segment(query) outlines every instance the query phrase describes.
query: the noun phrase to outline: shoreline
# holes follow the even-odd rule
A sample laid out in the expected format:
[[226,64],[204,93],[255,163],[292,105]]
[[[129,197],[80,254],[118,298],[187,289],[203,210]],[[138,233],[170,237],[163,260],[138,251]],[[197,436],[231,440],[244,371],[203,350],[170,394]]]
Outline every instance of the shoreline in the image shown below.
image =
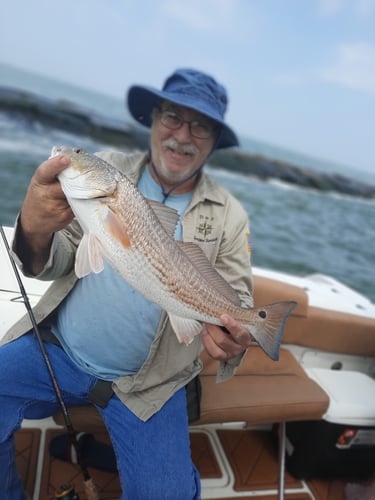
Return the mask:
[[[128,124],[124,121],[109,118],[68,100],[57,100],[49,99],[32,92],[15,88],[0,86],[0,110],[15,115],[19,115],[32,121],[39,121],[45,125],[72,132],[76,134],[90,137],[110,145],[143,149],[148,148],[149,134],[147,130],[140,126]],[[375,185],[371,185],[337,173],[322,173],[279,160],[245,152],[239,148],[214,152],[209,162],[212,167],[230,170],[257,177],[263,180],[274,178],[287,183],[322,191],[331,191],[343,194],[370,199],[375,199]]]

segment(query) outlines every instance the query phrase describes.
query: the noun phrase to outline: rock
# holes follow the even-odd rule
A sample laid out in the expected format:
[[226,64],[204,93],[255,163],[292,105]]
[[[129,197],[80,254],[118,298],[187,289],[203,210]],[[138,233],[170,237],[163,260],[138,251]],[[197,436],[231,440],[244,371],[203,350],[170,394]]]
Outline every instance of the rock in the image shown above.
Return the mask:
[[262,179],[277,178],[284,182],[322,191],[332,191],[348,195],[357,196],[367,198],[375,198],[375,186],[371,185],[337,174],[329,174],[315,171],[289,164],[275,159],[265,158],[258,155],[252,155],[248,153],[237,149],[223,151],[216,151],[209,162],[218,167],[241,172],[249,175],[253,175]]

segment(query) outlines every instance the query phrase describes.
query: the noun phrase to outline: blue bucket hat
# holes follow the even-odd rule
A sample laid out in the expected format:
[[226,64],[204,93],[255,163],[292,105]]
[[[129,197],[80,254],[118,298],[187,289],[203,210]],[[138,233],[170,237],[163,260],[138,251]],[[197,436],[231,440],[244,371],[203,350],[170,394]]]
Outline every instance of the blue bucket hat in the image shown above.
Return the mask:
[[166,80],[161,91],[152,87],[135,85],[130,87],[127,97],[128,108],[133,118],[141,124],[150,127],[152,120],[152,110],[159,107],[162,101],[166,100],[176,104],[190,108],[206,116],[219,125],[220,132],[215,145],[216,149],[239,145],[236,135],[224,121],[224,116],[227,106],[228,99],[225,88],[217,82],[210,76],[202,72],[191,69],[178,69]]

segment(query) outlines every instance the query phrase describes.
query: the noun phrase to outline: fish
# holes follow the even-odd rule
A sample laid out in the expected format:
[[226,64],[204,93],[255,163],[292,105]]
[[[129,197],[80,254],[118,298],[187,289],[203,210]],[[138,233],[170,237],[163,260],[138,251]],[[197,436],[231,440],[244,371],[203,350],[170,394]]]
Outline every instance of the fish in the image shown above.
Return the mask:
[[59,147],[53,146],[51,157],[62,154],[70,158],[71,164],[58,175],[59,182],[76,218],[81,226],[83,235],[75,255],[75,273],[79,279],[92,272],[99,273],[103,270],[105,261],[136,290],[149,300],[158,304],[167,312],[170,322],[179,342],[188,345],[201,333],[203,324],[208,323],[224,326],[220,319],[222,314],[230,315],[244,326],[251,336],[271,359],[277,361],[285,324],[293,308],[297,305],[295,301],[284,301],[253,308],[243,307],[237,292],[214,268],[199,246],[191,242],[183,242],[174,240],[174,233],[179,217],[177,211],[158,202],[145,198],[134,183],[123,173],[101,158],[82,149],[63,146]]

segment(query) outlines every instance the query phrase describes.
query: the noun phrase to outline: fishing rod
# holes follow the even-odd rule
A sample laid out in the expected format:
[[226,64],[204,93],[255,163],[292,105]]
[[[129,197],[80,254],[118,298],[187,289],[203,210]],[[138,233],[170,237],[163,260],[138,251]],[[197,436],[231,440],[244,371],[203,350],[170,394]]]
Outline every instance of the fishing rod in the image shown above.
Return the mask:
[[[20,292],[33,328],[34,333],[37,340],[44,360],[46,364],[55,393],[62,412],[65,425],[77,456],[77,462],[81,470],[84,480],[84,487],[87,500],[99,500],[98,491],[82,458],[80,447],[68,410],[66,406],[59,386],[50,360],[47,352],[33,311],[29,299],[13,257],[2,224],[0,228],[1,235],[19,287]],[[78,498],[78,496],[64,496],[63,498]],[[68,485],[64,485],[60,490],[67,489]],[[57,497],[61,498],[61,490]]]

